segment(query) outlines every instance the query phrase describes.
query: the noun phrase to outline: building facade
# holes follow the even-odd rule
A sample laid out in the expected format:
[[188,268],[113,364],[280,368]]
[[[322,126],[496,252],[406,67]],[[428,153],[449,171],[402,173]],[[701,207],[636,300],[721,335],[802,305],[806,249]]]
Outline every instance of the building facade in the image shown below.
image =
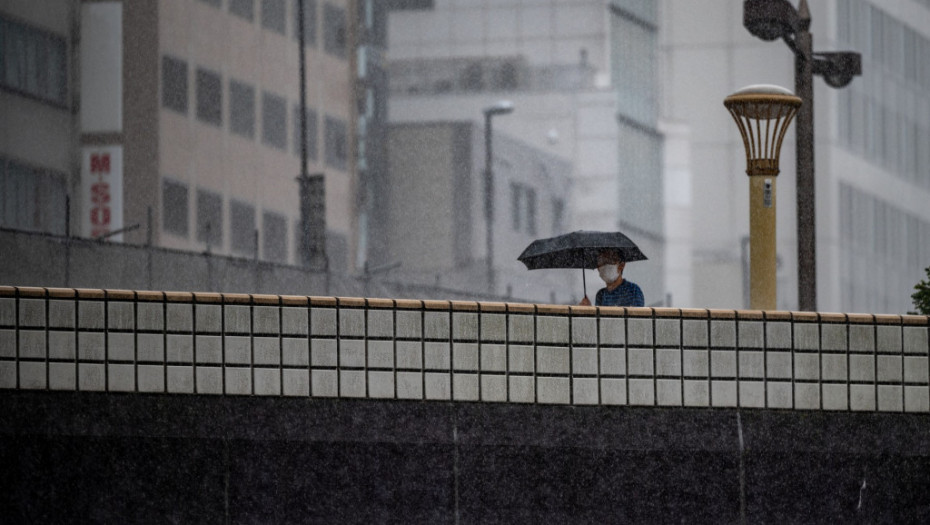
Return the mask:
[[[862,74],[844,89],[829,88],[821,77],[814,77],[814,108],[818,309],[822,311],[857,311],[903,313],[911,308],[910,294],[930,260],[930,149],[930,13],[930,5],[926,1],[838,0],[809,3],[815,51],[855,51],[862,54]],[[748,254],[740,250],[748,235],[748,186],[742,141],[721,100],[744,85],[763,83],[794,87],[793,53],[782,43],[757,40],[742,25],[742,2],[704,0],[693,2],[662,2],[661,15],[663,68],[662,119],[690,129],[693,283],[694,306],[730,308],[744,304]],[[783,142],[777,201],[778,309],[797,309],[797,227],[795,211],[795,137],[793,124]]]
[[[297,181],[301,151],[297,3],[285,0],[168,0],[156,2],[86,2],[61,0],[50,2],[5,2],[0,12],[4,42],[0,154],[4,159],[4,227],[64,233],[64,200],[70,200],[70,234],[188,250],[255,258],[277,263],[301,264],[300,194]],[[324,175],[327,243],[332,270],[348,269],[355,230],[355,187],[354,2],[347,0],[304,0],[307,77],[307,148],[310,172]],[[30,203],[54,203],[33,210]]]

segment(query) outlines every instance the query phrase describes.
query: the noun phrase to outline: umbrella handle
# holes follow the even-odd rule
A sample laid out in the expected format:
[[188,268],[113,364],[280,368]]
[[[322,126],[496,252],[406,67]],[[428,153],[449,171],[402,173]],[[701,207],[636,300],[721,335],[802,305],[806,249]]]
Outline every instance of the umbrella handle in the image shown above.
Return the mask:
[[586,290],[586,280],[585,271],[583,267],[582,269],[583,281],[584,293],[584,297],[587,297]]

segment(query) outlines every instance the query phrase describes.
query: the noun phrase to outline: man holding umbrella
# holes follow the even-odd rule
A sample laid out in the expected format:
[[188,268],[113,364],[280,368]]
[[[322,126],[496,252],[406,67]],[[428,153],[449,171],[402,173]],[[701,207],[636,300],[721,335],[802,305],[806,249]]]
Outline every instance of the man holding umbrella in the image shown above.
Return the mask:
[[[622,274],[625,267],[625,263],[617,250],[605,249],[600,252],[597,257],[597,267],[599,275],[606,282],[606,287],[599,290],[596,295],[595,306],[623,306],[640,307],[644,306],[644,294],[638,285],[623,278]],[[587,307],[591,304],[589,299],[586,295],[579,304]]]

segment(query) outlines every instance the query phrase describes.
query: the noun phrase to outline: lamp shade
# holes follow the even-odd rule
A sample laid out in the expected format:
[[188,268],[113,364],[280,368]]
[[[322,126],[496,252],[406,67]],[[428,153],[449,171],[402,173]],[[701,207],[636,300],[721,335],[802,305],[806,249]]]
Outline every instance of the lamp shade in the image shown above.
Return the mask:
[[753,85],[742,88],[726,98],[724,104],[736,122],[743,140],[746,153],[748,175],[776,176],[779,172],[779,158],[781,145],[786,131],[802,102],[801,98],[796,96],[787,89],[772,85]]

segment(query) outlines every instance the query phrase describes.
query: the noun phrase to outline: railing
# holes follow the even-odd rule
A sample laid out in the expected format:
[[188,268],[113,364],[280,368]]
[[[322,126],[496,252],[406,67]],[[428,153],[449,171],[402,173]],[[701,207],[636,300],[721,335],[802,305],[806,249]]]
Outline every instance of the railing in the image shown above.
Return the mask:
[[548,305],[143,291],[0,287],[0,388],[184,394],[327,397],[557,404],[769,408],[774,409],[930,412],[930,348],[927,316],[907,316],[654,308],[603,308]]

